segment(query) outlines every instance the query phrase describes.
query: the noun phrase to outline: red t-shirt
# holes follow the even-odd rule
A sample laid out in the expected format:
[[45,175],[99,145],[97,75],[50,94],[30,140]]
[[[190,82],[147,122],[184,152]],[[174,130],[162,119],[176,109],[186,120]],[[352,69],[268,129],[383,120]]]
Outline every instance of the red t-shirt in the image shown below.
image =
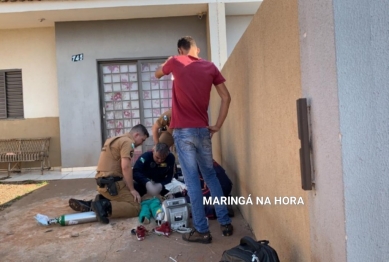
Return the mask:
[[199,128],[208,126],[208,114],[207,112],[209,104],[212,85],[218,85],[225,82],[225,80],[216,66],[212,62],[186,55],[180,55],[178,56],[174,56],[166,62],[162,69],[165,75],[172,73],[174,77],[172,99],[172,116],[170,126],[170,128]]

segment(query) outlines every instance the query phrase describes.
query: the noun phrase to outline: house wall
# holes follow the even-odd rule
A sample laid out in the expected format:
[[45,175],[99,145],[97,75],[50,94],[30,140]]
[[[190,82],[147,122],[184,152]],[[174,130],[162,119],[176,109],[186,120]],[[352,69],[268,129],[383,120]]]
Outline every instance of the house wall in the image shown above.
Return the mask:
[[[194,37],[202,51],[201,55],[207,57],[206,19],[199,20],[196,15],[190,17],[182,17],[151,19],[117,20],[108,21],[56,23],[56,51],[58,74],[59,103],[62,159],[62,167],[72,167],[95,166],[98,160],[102,143],[101,138],[101,130],[98,85],[97,59],[128,59],[162,57],[168,57],[177,53],[176,42],[181,36],[190,35]],[[76,63],[71,61],[71,55],[84,53],[84,60]]]
[[252,15],[235,15],[233,16],[226,16],[226,23],[227,45],[227,56],[230,56],[235,46],[245,31],[251,21],[253,17]]
[[[54,28],[38,28],[34,29],[0,30],[0,70],[9,69],[22,69],[23,93],[24,119],[14,119],[0,120],[0,138],[4,139],[13,138],[20,138],[51,137],[50,152],[50,158],[52,166],[61,166],[60,138],[59,127],[58,97],[56,75],[57,73],[55,51],[55,33]],[[23,167],[36,166],[40,166],[39,162],[33,163],[24,163]],[[6,165],[0,165],[3,169]]]
[[346,261],[346,236],[345,225],[346,221],[344,210],[344,186],[342,166],[342,143],[339,119],[339,106],[338,85],[336,67],[336,57],[334,27],[333,5],[331,1],[321,2],[306,0],[299,0],[300,39],[302,82],[303,97],[307,98],[311,108],[310,113],[313,154],[313,161],[315,173],[315,189],[310,193],[311,251],[313,262],[326,261]]
[[342,147],[342,158],[344,187],[347,254],[347,261],[389,261],[389,247],[388,242],[389,228],[386,221],[389,216],[388,200],[389,170],[389,51],[388,45],[389,33],[388,1],[334,0],[334,10],[336,57],[339,101],[340,131]]
[[[310,100],[313,140],[313,152],[315,167],[316,190],[311,195],[311,223],[312,261],[386,261],[389,256],[389,249],[386,238],[388,231],[385,220],[389,211],[380,204],[387,200],[387,187],[389,183],[387,174],[388,164],[387,157],[389,153],[387,145],[389,141],[388,130],[389,79],[387,63],[389,56],[387,45],[389,20],[385,12],[389,7],[384,1],[371,2],[339,1],[320,3],[307,0],[300,0],[301,55],[303,95]],[[361,239],[369,239],[366,243]]]
[[[297,128],[296,99],[301,97],[298,9],[297,0],[281,0],[277,1],[265,0],[262,4],[223,68],[222,72],[227,80],[226,84],[231,94],[232,100],[228,116],[221,130],[213,139],[214,156],[226,169],[234,184],[234,195],[247,198],[250,194],[254,201],[253,205],[239,205],[241,212],[252,228],[257,239],[269,239],[271,244],[279,253],[281,261],[298,262],[311,261],[310,244],[309,201],[307,193],[301,189],[299,152],[300,144]],[[292,197],[302,198],[304,205],[275,205],[275,197]],[[219,111],[220,99],[213,90],[211,106],[212,119],[216,119]],[[271,205],[256,204],[255,197],[269,197]]]

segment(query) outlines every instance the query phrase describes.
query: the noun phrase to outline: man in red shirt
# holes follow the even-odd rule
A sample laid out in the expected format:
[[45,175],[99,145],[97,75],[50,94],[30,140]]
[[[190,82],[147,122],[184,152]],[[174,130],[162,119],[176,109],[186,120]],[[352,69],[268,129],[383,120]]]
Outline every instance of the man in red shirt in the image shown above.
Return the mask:
[[[225,80],[216,66],[212,63],[198,57],[200,51],[192,37],[187,36],[179,39],[177,46],[179,55],[171,57],[154,73],[157,78],[172,73],[174,78],[173,87],[172,115],[170,126],[173,130],[173,136],[188,192],[192,207],[193,230],[189,233],[183,235],[183,240],[193,242],[210,243],[212,239],[207,222],[204,210],[202,190],[198,174],[198,166],[203,176],[204,180],[211,192],[213,202],[220,203],[220,199],[223,194],[221,186],[213,166],[212,148],[211,139],[212,135],[220,129],[227,115],[231,97],[225,85]],[[218,118],[215,125],[209,125],[208,115],[207,111],[209,104],[212,85],[214,85],[221,99],[221,104]],[[215,208],[217,216],[223,235],[227,236],[232,235],[233,229],[226,205],[216,204]],[[219,201],[213,201],[217,197]]]

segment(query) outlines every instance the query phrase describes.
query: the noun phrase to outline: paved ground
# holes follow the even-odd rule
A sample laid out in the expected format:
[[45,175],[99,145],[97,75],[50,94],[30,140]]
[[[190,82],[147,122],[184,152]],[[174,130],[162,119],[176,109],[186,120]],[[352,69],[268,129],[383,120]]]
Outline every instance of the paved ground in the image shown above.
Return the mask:
[[92,169],[93,170],[88,170],[66,171],[54,170],[44,171],[43,176],[39,170],[24,170],[20,173],[11,173],[9,178],[7,176],[7,172],[1,171],[0,174],[0,179],[9,182],[16,182],[29,180],[36,181],[60,180],[78,179],[85,178],[92,178],[96,175],[96,171]]
[[[213,243],[208,245],[183,242],[179,233],[173,233],[170,237],[166,237],[149,234],[144,241],[139,241],[131,234],[130,230],[138,225],[138,218],[126,219],[112,219],[110,224],[106,225],[96,222],[71,226],[62,227],[58,225],[44,226],[38,225],[34,218],[36,214],[40,213],[51,217],[55,217],[64,214],[74,213],[68,206],[68,199],[72,197],[87,199],[91,198],[96,194],[94,180],[90,178],[74,179],[50,180],[47,185],[40,188],[28,195],[17,201],[10,207],[0,212],[0,261],[133,261],[211,261],[219,261],[223,251],[238,244],[241,237],[246,235],[253,236],[247,224],[236,208],[233,220],[235,231],[232,237],[222,237],[217,221],[210,221],[210,227],[213,237]],[[152,222],[147,228],[151,229],[156,225]]]

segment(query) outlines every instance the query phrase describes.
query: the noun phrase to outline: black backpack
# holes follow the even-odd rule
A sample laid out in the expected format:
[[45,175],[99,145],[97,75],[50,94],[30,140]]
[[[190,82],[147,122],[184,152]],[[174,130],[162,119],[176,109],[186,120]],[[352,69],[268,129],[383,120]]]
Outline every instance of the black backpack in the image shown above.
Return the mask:
[[220,262],[279,262],[278,256],[276,252],[273,248],[268,245],[270,241],[264,240],[256,241],[250,237],[246,236],[240,240],[240,245],[230,249],[223,252],[222,258]]

